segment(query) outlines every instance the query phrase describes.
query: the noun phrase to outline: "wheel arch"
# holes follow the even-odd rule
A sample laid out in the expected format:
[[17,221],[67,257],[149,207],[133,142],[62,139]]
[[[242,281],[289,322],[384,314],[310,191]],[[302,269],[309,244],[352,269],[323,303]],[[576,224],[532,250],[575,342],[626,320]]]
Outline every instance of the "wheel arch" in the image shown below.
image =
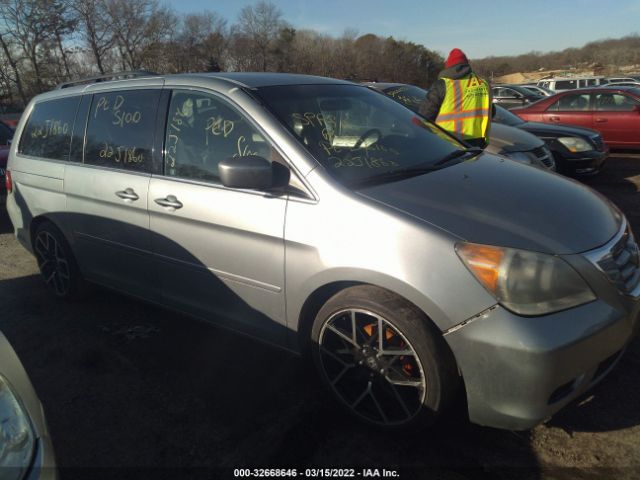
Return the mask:
[[29,225],[29,234],[30,246],[33,252],[34,243],[35,239],[35,234],[39,226],[47,222],[51,223],[56,229],[60,231],[66,241],[68,246],[71,247],[72,243],[70,239],[65,230],[58,223],[53,216],[46,213],[39,215],[32,218]]
[[407,303],[417,311],[421,313],[427,327],[442,334],[442,330],[425,309],[418,305],[406,296],[401,294],[396,291],[380,284],[359,280],[342,280],[338,281],[333,281],[319,286],[308,295],[301,308],[298,317],[297,340],[298,346],[303,355],[307,354],[311,344],[310,337],[311,329],[316,316],[324,304],[332,297],[339,292],[351,287],[358,286],[371,286],[379,288],[388,292],[398,297]]

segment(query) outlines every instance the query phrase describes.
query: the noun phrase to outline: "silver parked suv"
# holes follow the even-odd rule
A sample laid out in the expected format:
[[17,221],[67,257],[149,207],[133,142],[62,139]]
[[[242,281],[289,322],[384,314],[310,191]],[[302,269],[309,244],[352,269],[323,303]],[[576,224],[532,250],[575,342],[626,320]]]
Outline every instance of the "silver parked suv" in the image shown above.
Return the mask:
[[35,98],[24,113],[10,152],[7,207],[18,239],[35,255],[45,280],[57,297],[75,297],[87,280],[241,331],[297,352],[310,352],[323,381],[338,401],[363,420],[378,425],[405,425],[436,418],[460,391],[465,393],[472,422],[504,428],[527,429],[548,417],[609,373],[637,330],[639,285],[638,248],[624,216],[606,199],[573,181],[474,149],[466,149],[446,133],[389,98],[350,82],[301,75],[233,73],[138,77],[65,86]]

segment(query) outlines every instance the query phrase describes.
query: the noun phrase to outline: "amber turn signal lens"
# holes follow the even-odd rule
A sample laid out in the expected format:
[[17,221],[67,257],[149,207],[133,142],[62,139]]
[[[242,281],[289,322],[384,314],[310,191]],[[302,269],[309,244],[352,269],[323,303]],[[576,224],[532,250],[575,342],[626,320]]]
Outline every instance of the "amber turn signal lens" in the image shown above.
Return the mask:
[[492,292],[496,292],[500,271],[500,265],[505,255],[504,249],[491,246],[466,243],[458,246],[458,252],[466,265],[483,285]]

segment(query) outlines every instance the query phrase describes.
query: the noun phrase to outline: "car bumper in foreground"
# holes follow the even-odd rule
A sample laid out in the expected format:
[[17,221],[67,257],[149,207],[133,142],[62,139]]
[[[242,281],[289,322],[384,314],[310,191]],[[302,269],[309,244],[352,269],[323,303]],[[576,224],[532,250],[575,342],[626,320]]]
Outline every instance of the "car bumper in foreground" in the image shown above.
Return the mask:
[[554,155],[558,171],[569,175],[584,176],[595,175],[603,169],[610,152],[608,147],[602,151],[593,150],[588,152],[573,153],[554,151]]
[[467,396],[470,420],[478,424],[514,430],[526,430],[545,420],[603,378],[615,365],[638,329],[638,301],[631,301],[631,309],[624,313],[600,299],[582,306],[542,317],[528,318],[518,316],[499,306],[493,307],[462,327],[449,333],[445,337],[453,351],[464,380]]
[[[24,465],[4,467],[7,478],[13,478],[22,471],[22,480],[56,480],[57,472],[53,448],[48,430],[44,411],[25,370],[12,347],[0,331],[0,372],[9,391],[22,408],[20,409],[30,424],[33,432],[34,442],[29,463]],[[15,472],[11,472],[12,467],[21,469]],[[0,478],[5,478],[1,468],[0,470]]]

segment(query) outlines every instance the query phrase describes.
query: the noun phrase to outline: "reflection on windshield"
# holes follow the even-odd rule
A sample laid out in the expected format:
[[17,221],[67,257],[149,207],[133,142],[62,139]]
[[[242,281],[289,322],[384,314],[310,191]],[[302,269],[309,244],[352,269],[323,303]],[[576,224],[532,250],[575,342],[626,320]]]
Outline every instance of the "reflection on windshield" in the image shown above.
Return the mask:
[[381,173],[410,167],[414,165],[434,163],[454,151],[462,148],[461,144],[432,124],[417,118],[412,112],[389,98],[362,86],[333,84],[335,85],[306,85],[263,87],[257,93],[276,115],[297,137],[321,164],[337,179],[347,184],[362,180]]

